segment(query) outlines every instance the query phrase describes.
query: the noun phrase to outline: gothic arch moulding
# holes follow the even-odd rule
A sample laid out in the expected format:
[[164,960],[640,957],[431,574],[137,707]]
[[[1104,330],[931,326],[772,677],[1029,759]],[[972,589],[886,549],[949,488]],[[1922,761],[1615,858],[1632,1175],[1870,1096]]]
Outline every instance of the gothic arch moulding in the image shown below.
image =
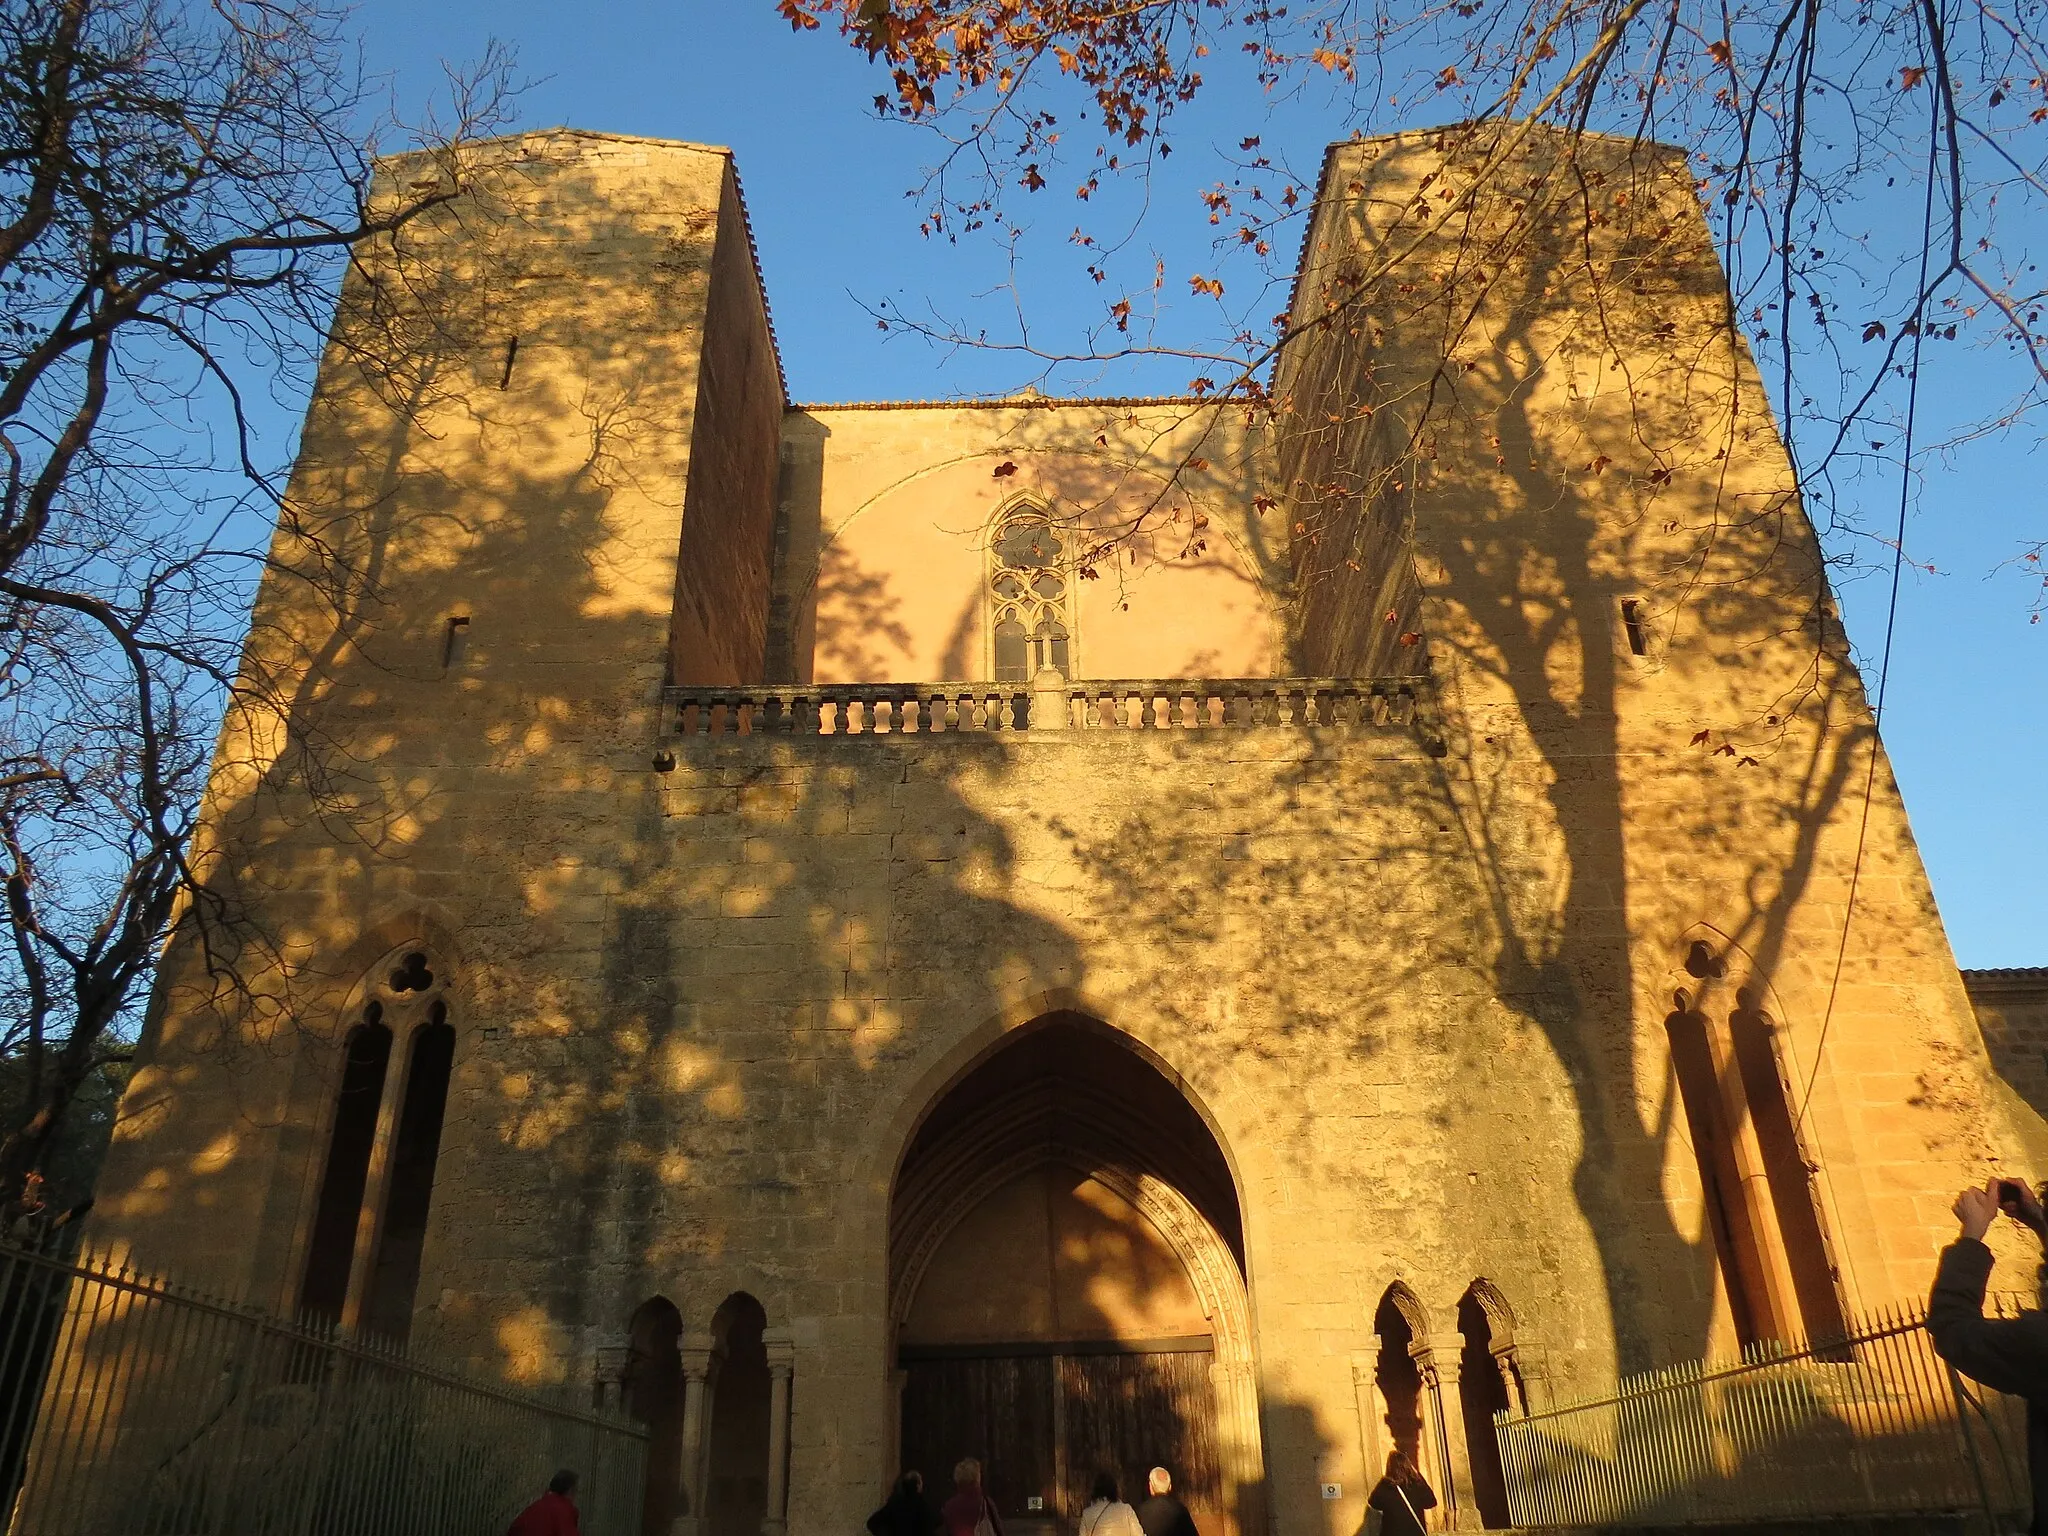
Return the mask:
[[1205,1099],[1176,1068],[1139,1037],[1105,1022],[1111,1011],[1101,1000],[1075,988],[1053,987],[1021,994],[959,1035],[903,1092],[894,1111],[883,1121],[866,1157],[866,1185],[886,1201],[892,1196],[911,1149],[929,1117],[953,1089],[1021,1035],[1056,1021],[1071,1022],[1112,1042],[1159,1074],[1201,1122],[1229,1172],[1232,1197],[1242,1211],[1244,1182],[1225,1129]]
[[1492,1281],[1480,1276],[1468,1286],[1467,1294],[1475,1305],[1483,1312],[1495,1346],[1513,1346],[1515,1342],[1515,1315],[1506,1297]]
[[1405,1281],[1395,1280],[1388,1285],[1383,1293],[1380,1304],[1382,1308],[1391,1307],[1407,1325],[1413,1337],[1419,1341],[1427,1340],[1431,1335],[1430,1319],[1427,1309],[1413,1289]]
[[308,1005],[298,1010],[303,1023],[333,1031],[336,1021],[332,1012],[323,1017],[316,992],[324,991],[330,999],[337,990],[342,992],[339,1020],[340,1030],[348,1028],[379,974],[379,965],[394,964],[408,952],[424,952],[453,978],[463,975],[463,956],[456,936],[458,925],[445,914],[417,903],[363,926],[351,940],[328,955],[311,960],[299,973]]

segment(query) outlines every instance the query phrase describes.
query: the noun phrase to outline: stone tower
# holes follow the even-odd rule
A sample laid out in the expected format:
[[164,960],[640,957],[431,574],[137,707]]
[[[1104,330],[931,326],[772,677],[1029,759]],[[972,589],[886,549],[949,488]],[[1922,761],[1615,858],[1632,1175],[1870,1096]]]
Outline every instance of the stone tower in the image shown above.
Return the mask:
[[[1388,1449],[1417,1453],[1460,1527],[1503,1518],[1489,1414],[1750,1340],[1800,1336],[1924,1287],[1952,1191],[2015,1147],[1751,360],[1741,344],[1681,154],[1509,130],[1340,144],[1326,158],[1270,414],[1203,399],[788,404],[730,156],[704,147],[556,131],[485,146],[453,199],[364,255],[345,287],[205,815],[205,889],[172,943],[97,1216],[147,1264],[273,1305],[463,1353],[517,1381],[592,1380],[651,1425],[648,1531],[845,1530],[907,1463],[936,1480],[974,1453],[1013,1530],[1071,1516],[1096,1465],[1173,1464],[1206,1529],[1345,1536]],[[391,190],[430,189],[446,166],[398,160]]]

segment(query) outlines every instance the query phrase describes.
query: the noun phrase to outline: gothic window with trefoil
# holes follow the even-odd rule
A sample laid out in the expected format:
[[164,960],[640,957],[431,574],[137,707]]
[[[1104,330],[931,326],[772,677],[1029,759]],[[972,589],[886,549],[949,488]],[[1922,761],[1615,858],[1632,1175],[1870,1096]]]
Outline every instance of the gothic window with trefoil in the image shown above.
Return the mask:
[[998,523],[991,543],[989,583],[994,680],[1000,683],[1027,683],[1039,669],[1048,668],[1071,677],[1071,624],[1068,604],[1069,572],[1065,540],[1042,508],[1027,504],[1007,512]]
[[353,1023],[345,1035],[330,1120],[325,1163],[306,1239],[299,1284],[300,1313],[317,1324],[403,1343],[411,1328],[457,1037],[450,1017],[446,968],[424,950],[407,947],[373,969],[359,988]]

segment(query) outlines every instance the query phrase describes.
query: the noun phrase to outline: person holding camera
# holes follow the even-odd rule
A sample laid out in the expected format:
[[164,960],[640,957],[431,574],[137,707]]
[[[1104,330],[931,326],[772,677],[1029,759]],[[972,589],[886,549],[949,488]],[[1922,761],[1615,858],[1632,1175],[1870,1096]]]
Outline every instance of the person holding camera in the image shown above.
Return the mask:
[[2048,1312],[2030,1310],[2013,1319],[1986,1319],[1982,1304],[1994,1260],[1983,1239],[2001,1211],[2034,1232],[2048,1250],[2048,1213],[2034,1191],[2020,1181],[1995,1179],[1961,1191],[1952,1208],[1961,1225],[1960,1236],[1941,1255],[1926,1321],[1937,1354],[1960,1373],[1991,1388],[2026,1399],[2029,1474],[2033,1501],[2032,1536],[2048,1536],[2048,1351]]

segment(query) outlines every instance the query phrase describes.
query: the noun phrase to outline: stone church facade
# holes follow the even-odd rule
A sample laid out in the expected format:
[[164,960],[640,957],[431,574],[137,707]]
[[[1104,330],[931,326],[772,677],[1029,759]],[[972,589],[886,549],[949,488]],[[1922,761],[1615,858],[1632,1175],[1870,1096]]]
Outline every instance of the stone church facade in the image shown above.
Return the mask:
[[[1066,1529],[1094,1470],[1172,1465],[1207,1531],[1348,1534],[1389,1449],[1417,1453],[1457,1529],[1505,1522],[1490,1422],[1654,1365],[1816,1332],[1925,1288],[1957,1185],[2016,1164],[2023,1145],[1966,998],[1680,153],[1591,143],[1566,198],[1535,209],[1554,145],[1411,135],[1330,149],[1268,413],[1207,398],[790,404],[731,156],[707,147],[556,130],[469,150],[464,194],[363,253],[345,285],[204,816],[204,889],[172,941],[95,1215],[142,1262],[221,1292],[463,1355],[516,1381],[581,1383],[650,1424],[649,1532],[847,1531],[909,1464],[937,1485],[974,1454],[1012,1531]],[[389,194],[434,189],[445,165],[388,163]],[[1445,328],[1477,259],[1495,268],[1467,322]]]

